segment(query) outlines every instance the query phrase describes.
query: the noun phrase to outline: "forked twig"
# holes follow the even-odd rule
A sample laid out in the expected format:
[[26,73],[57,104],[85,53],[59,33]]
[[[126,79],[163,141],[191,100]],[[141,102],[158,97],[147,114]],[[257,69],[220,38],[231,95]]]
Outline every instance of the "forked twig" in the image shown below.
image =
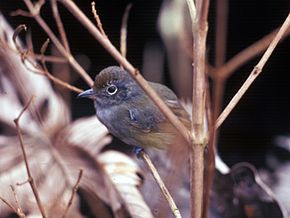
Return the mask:
[[33,178],[30,170],[26,153],[24,146],[23,139],[19,124],[19,121],[24,112],[28,109],[29,106],[32,102],[34,98],[34,96],[32,96],[28,102],[26,104],[16,119],[14,119],[14,121],[16,128],[18,137],[24,160],[27,174],[28,178],[27,181],[28,181],[30,185],[34,195],[39,209],[43,218],[45,218],[47,217],[45,213],[45,211],[40,199],[39,194],[37,189]]
[[79,172],[77,180],[74,186],[73,187],[72,191],[71,196],[67,205],[63,214],[61,218],[65,218],[67,215],[68,211],[71,206],[75,195],[78,189],[83,173],[83,172],[82,168]]
[[151,174],[152,172],[153,177],[158,185],[161,191],[169,205],[173,214],[175,218],[180,218],[182,217],[180,212],[175,203],[172,197],[164,183],[161,178],[157,170],[149,157],[145,152],[143,149],[139,154],[140,156],[144,161],[150,170]]
[[216,121],[216,126],[214,127],[219,128],[220,126],[224,121],[237,104],[248,89],[250,86],[260,74],[261,73],[263,68],[266,63],[279,42],[283,36],[290,26],[290,13],[289,13],[283,24],[273,40],[256,66],[254,68],[247,79],[244,83],[220,115]]
[[19,212],[17,209],[12,206],[12,204],[11,204],[5,199],[1,196],[0,195],[0,200],[6,205],[14,212],[18,215],[18,217],[23,218],[26,216],[24,214]]
[[17,214],[21,216],[19,217],[25,217],[25,214],[24,214],[22,209],[21,209],[18,199],[15,188],[13,187],[15,186],[10,185],[10,187],[12,191],[15,201],[15,202],[17,206],[17,211],[18,213]]

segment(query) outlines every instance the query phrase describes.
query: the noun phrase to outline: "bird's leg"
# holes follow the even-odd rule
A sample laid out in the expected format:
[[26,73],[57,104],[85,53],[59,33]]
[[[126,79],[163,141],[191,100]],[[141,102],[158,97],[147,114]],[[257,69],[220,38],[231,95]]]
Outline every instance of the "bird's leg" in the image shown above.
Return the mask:
[[138,146],[134,146],[133,149],[133,151],[137,157],[138,158],[140,158],[141,152],[145,151],[144,150],[143,148]]

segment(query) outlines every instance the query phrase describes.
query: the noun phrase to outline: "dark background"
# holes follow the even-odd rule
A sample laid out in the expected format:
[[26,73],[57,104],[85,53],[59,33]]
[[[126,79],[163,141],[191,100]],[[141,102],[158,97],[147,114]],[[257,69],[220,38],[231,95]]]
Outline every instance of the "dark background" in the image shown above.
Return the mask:
[[[265,155],[270,152],[278,152],[274,148],[274,137],[278,135],[287,135],[290,131],[290,38],[279,44],[260,75],[222,126],[219,141],[219,150],[223,159],[230,165],[242,161],[248,161],[259,167],[264,166],[265,162]],[[122,16],[127,3],[132,2],[133,6],[129,17],[128,30],[128,51],[127,58],[135,67],[142,69],[144,45],[149,42],[158,42],[163,47],[161,39],[157,30],[157,18],[162,1],[152,0],[126,1],[114,0],[96,0],[96,7],[106,33],[115,46],[119,47],[119,36]],[[276,28],[283,22],[289,12],[290,6],[289,0],[236,0],[229,2],[229,8],[227,52],[228,59]],[[87,71],[92,77],[104,67],[118,64],[74,18],[60,5],[60,10],[73,55],[85,55],[90,63]],[[47,38],[47,36],[32,18],[14,17],[9,16],[10,12],[19,8],[26,9],[22,1],[1,0],[0,9],[14,28],[20,24],[24,23],[31,29],[36,52]],[[260,56],[238,69],[228,80],[224,100],[224,106],[228,103],[258,61]],[[94,114],[94,109],[91,101],[81,100],[76,100],[76,95],[72,93],[72,109],[74,118]],[[208,53],[210,64],[214,59],[214,42],[215,2],[211,1],[209,20]],[[42,10],[42,17],[56,30],[48,1]],[[80,8],[91,18],[91,1],[75,1]],[[171,85],[167,63],[165,60],[164,75],[166,85]],[[75,85],[86,90],[87,85],[79,78],[75,83]],[[280,150],[279,155],[283,155]]]

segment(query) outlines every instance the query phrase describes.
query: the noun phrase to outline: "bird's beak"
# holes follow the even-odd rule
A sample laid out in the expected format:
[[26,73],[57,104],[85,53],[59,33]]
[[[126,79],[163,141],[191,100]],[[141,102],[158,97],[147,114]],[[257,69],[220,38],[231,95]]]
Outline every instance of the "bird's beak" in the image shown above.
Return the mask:
[[81,93],[76,97],[78,98],[89,98],[94,99],[94,96],[95,94],[93,89],[88,89],[90,90],[87,90]]

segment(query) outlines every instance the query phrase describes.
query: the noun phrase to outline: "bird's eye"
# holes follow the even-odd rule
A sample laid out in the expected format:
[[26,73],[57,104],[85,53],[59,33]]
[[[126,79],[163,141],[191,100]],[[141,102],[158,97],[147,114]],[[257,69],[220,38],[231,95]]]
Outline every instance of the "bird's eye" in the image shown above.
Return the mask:
[[118,89],[116,85],[112,84],[111,84],[106,88],[106,92],[110,95],[114,95],[117,91]]

